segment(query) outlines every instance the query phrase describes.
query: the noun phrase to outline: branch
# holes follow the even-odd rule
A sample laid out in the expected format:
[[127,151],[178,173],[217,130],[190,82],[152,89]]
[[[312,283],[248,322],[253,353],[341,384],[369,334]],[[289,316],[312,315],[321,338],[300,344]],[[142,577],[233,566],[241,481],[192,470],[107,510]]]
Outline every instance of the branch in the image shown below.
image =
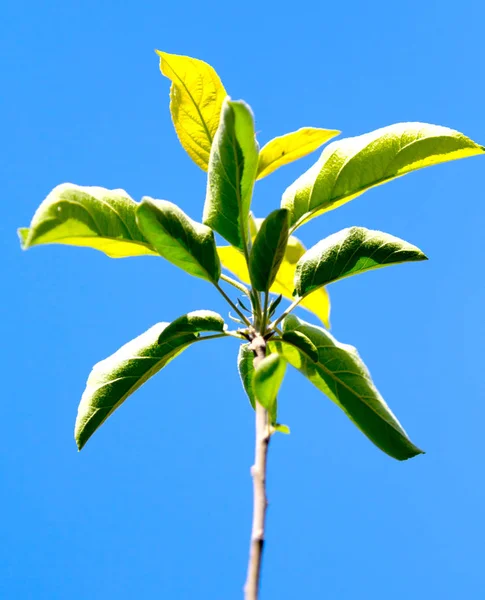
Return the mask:
[[[268,417],[268,412],[256,400],[255,415],[256,430],[255,443],[255,461],[251,471],[253,479],[253,519],[248,570],[245,588],[245,600],[257,600],[261,574],[261,569],[264,540],[266,510],[268,505],[266,493],[266,475],[267,455],[270,438],[270,433]],[[266,342],[261,336],[257,336],[252,342],[251,347],[255,356],[253,363],[256,368],[266,355]]]

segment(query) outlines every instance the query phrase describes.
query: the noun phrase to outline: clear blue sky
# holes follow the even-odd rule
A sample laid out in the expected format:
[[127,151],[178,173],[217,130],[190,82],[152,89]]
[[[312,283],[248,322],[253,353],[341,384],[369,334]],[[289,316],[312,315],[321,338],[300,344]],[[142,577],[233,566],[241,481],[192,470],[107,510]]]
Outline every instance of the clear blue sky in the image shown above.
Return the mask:
[[[179,146],[168,113],[169,82],[160,75],[154,48],[199,57],[213,64],[233,98],[242,98],[253,106],[261,142],[304,125],[341,129],[344,135],[360,134],[394,122],[416,120],[450,126],[485,144],[483,27],[485,9],[482,1],[335,2],[121,2],[7,0],[2,7],[0,120],[3,141],[0,150],[4,212],[1,222],[3,399],[1,403],[0,592],[1,599],[238,599],[245,577],[251,513],[252,412],[241,389],[235,364],[238,343],[224,340],[194,346],[135,394],[78,454],[72,437],[77,405],[91,366],[155,323],[201,307],[227,312],[211,287],[161,260],[146,258],[112,260],[92,250],[52,246],[20,252],[15,228],[28,225],[36,206],[60,182],[125,188],[137,201],[145,194],[179,203],[193,218],[201,219],[206,178]],[[297,373],[288,373],[280,400],[281,420],[291,426],[292,435],[274,437],[269,458],[269,510],[262,600],[329,599],[335,600],[474,599],[484,598],[483,548],[485,383],[483,376],[485,283],[483,279],[484,159],[474,158],[418,172],[370,192],[300,230],[307,245],[350,224],[382,229],[420,246],[431,261],[372,272],[331,286],[333,333],[340,341],[355,344],[372,372],[375,382],[414,440],[428,454],[404,463],[393,461],[368,442],[335,407]],[[272,175],[258,185],[253,206],[258,217],[277,207],[282,191],[318,157],[317,153]]]

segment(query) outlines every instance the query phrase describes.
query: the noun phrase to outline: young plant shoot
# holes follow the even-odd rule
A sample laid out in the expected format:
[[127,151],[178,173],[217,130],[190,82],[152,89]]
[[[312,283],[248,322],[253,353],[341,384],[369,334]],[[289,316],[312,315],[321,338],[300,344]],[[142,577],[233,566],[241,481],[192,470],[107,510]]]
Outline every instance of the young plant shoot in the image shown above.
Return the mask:
[[[485,153],[485,148],[453,129],[422,123],[400,123],[357,136],[328,143],[315,164],[283,192],[280,206],[263,219],[252,214],[253,185],[279,168],[314,151],[339,134],[337,130],[306,127],[275,138],[260,148],[256,137],[253,114],[247,103],[229,97],[216,71],[204,61],[158,51],[161,73],[170,80],[170,112],[179,141],[193,161],[208,175],[205,203],[201,210],[201,222],[192,219],[172,202],[145,197],[137,203],[124,191],[64,183],[53,189],[37,210],[29,227],[18,230],[23,248],[52,243],[91,247],[113,258],[155,255],[215,287],[227,302],[237,325],[227,324],[224,317],[210,310],[194,310],[170,323],[160,322],[93,367],[79,405],[74,437],[79,450],[115,410],[146,381],[194,343],[231,338],[240,341],[237,365],[244,389],[255,412],[255,457],[252,472],[254,491],[253,522],[245,596],[246,600],[258,599],[266,510],[266,469],[268,448],[272,435],[290,432],[279,420],[277,398],[288,365],[300,371],[318,390],[335,403],[376,447],[400,462],[423,452],[413,443],[379,392],[355,348],[339,342],[329,332],[330,300],[325,286],[338,280],[399,263],[424,261],[427,257],[418,247],[387,233],[354,226],[332,234],[307,250],[295,233],[307,222],[356,198],[371,188],[424,167]],[[293,313],[297,307],[305,308],[313,322],[309,323]],[[279,309],[283,298],[291,302],[286,310]],[[215,233],[228,243],[217,247]]]

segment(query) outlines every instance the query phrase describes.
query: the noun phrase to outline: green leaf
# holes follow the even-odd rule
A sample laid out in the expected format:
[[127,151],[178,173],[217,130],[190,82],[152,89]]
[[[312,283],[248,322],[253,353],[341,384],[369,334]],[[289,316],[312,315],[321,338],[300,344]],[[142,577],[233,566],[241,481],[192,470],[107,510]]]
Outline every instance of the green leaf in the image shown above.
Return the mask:
[[340,343],[323,329],[306,323],[293,315],[289,315],[285,320],[283,325],[285,336],[292,332],[296,332],[308,338],[309,342],[318,350],[318,360],[314,362],[312,356],[306,353],[302,344],[290,345],[288,336],[283,342],[270,342],[271,349],[277,351],[292,365],[299,370],[320,390],[339,406],[362,432],[377,446],[386,453],[399,460],[405,460],[422,453],[412,442],[377,390],[368,371],[354,347]]
[[298,331],[293,330],[283,331],[283,340],[291,344],[300,350],[314,362],[318,362],[318,351],[316,347],[310,339],[305,335]]
[[252,247],[249,262],[249,268],[252,285],[257,291],[266,292],[270,289],[274,282],[279,269],[283,261],[288,241],[288,212],[284,209],[279,209],[270,213],[263,222],[257,234]]
[[248,239],[248,222],[251,199],[258,161],[258,147],[255,137],[253,116],[249,107],[243,102],[226,99],[223,105],[220,123],[212,147],[209,164],[207,191],[202,221],[216,231],[232,245],[242,250]]
[[238,369],[242,384],[252,406],[255,410],[255,398],[253,382],[254,374],[254,367],[253,362],[254,358],[254,354],[250,347],[250,344],[244,344],[239,347],[238,360]]
[[174,320],[169,326],[164,329],[159,338],[159,343],[165,343],[171,340],[190,333],[211,332],[223,332],[226,328],[223,318],[218,313],[208,310],[199,310],[190,312]]
[[268,309],[268,314],[270,318],[273,316],[283,297],[280,293],[275,299],[273,299]]
[[257,175],[257,179],[262,179],[284,165],[288,164],[305,156],[316,150],[326,142],[340,133],[340,131],[323,129],[310,127],[305,127],[298,130],[273,139],[264,146],[260,151]]
[[218,256],[213,233],[210,228],[189,218],[179,207],[168,201],[144,198],[138,208],[137,213],[137,222],[140,229],[160,255],[169,261],[192,275],[205,279],[213,283],[217,283],[220,277],[221,269],[220,261]]
[[283,196],[282,205],[290,211],[290,225],[293,230],[313,217],[338,207],[373,187],[421,168],[453,160],[484,153],[485,149],[460,133],[444,127],[420,123],[401,123],[382,128],[364,135],[332,142],[323,151],[318,161],[286,190]]
[[270,354],[263,359],[255,369],[253,381],[253,388],[256,399],[269,413],[270,419],[272,425],[276,425],[277,395],[282,383],[286,369],[286,361],[278,354]]
[[19,234],[24,250],[36,245],[53,243],[94,248],[103,252],[110,257],[115,258],[157,254],[148,241],[141,233],[136,223],[135,216],[138,204],[122,190],[110,190],[99,187],[87,187],[66,183],[56,187],[41,204],[34,215],[29,229],[21,228]]
[[281,424],[274,424],[273,427],[275,431],[285,434],[290,434],[290,429],[287,425]]
[[198,59],[157,51],[160,58],[160,69],[163,74],[172,81],[170,92],[170,110],[175,129],[181,144],[195,163],[207,172],[212,142],[218,127],[223,102],[227,94],[217,73],[210,65]]
[[331,235],[318,243],[305,253],[297,263],[295,275],[295,283],[296,293],[300,296],[304,296],[319,287],[352,275],[398,263],[427,260],[426,256],[416,247],[398,238],[382,232],[359,227],[351,227]]
[[79,449],[83,447],[87,441],[104,422],[129,396],[198,338],[198,334],[190,333],[160,344],[158,339],[169,323],[159,323],[144,333],[123,346],[114,354],[94,366],[89,376],[86,388],[82,396],[78,411],[75,428],[75,439]]
[[[290,236],[288,242],[283,261],[279,269],[275,280],[270,289],[270,293],[280,294],[285,298],[293,301],[294,281],[296,264],[307,250],[301,241],[294,236]],[[219,246],[217,249],[222,265],[245,283],[250,284],[249,274],[243,253],[231,246]],[[313,313],[328,327],[330,326],[330,301],[328,293],[325,288],[319,288],[303,299],[299,305]]]

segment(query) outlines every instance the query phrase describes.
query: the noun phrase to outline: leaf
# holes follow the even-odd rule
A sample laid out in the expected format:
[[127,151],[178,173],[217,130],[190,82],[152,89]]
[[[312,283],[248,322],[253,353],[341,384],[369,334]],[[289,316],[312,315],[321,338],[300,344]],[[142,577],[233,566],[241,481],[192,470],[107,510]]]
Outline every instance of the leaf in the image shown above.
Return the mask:
[[252,314],[252,311],[244,304],[240,298],[237,298],[236,301],[240,308],[250,315]]
[[154,200],[150,198],[144,198],[138,208],[137,213],[137,222],[140,229],[161,256],[190,274],[207,280],[216,284],[220,278],[221,267],[212,230],[206,226],[191,219],[178,207],[173,203],[163,200]]
[[272,211],[263,222],[257,234],[252,247],[249,260],[249,268],[252,286],[258,291],[267,292],[273,284],[284,257],[288,240],[288,212],[284,209]]
[[257,175],[257,179],[262,179],[284,165],[288,164],[305,156],[313,152],[330,139],[340,134],[340,131],[309,127],[305,127],[295,131],[275,138],[263,146],[260,152]]
[[[275,294],[280,294],[285,298],[293,301],[294,281],[296,264],[306,251],[305,245],[297,238],[290,235],[284,258],[270,291]],[[228,246],[218,246],[217,250],[223,267],[235,275],[243,282],[249,284],[250,280],[248,271],[243,254],[235,248]],[[299,305],[316,315],[326,326],[330,328],[330,300],[326,288],[319,288],[304,298]]]
[[112,355],[94,366],[89,376],[85,390],[82,396],[78,411],[75,428],[75,439],[80,451],[91,436],[104,422],[126,399],[130,395],[198,338],[198,334],[190,333],[160,344],[158,340],[164,329],[168,327],[169,323],[159,323],[141,335],[124,345]]
[[273,425],[273,427],[275,430],[276,431],[285,434],[290,434],[290,429],[287,425],[281,424],[277,424]]
[[244,344],[239,347],[238,360],[238,369],[242,384],[251,404],[252,408],[255,409],[255,397],[253,384],[254,370],[253,359],[254,361],[254,354],[250,347],[250,344]]
[[253,380],[253,388],[256,399],[269,413],[270,419],[272,425],[276,425],[277,395],[282,383],[286,369],[286,361],[278,354],[270,354],[263,359],[258,365],[255,370]]
[[460,133],[444,127],[420,123],[399,123],[359,136],[333,142],[324,149],[319,160],[284,192],[281,206],[290,210],[290,225],[293,230],[313,217],[334,209],[349,201],[371,188],[415,170],[436,164],[484,153],[485,149]]
[[291,344],[299,349],[314,362],[318,362],[318,352],[316,347],[310,339],[305,335],[298,331],[290,330],[283,332],[283,340]]
[[220,124],[215,136],[211,152],[209,164],[207,190],[202,221],[216,231],[231,244],[242,250],[248,239],[248,224],[250,205],[257,167],[259,150],[255,137],[253,116],[249,107],[243,102],[226,99],[223,105]]
[[282,342],[270,342],[271,349],[278,352],[342,409],[360,430],[377,446],[386,453],[399,460],[405,460],[422,453],[412,442],[377,390],[368,371],[354,347],[340,343],[323,329],[304,322],[290,314],[285,320],[283,325],[285,337],[291,332],[296,332],[308,338],[309,342],[317,348],[318,360],[314,363],[301,344],[296,347],[288,343],[288,337]]
[[223,319],[218,313],[208,310],[200,310],[190,312],[174,320],[169,326],[164,329],[159,338],[158,343],[165,343],[188,333],[213,332],[224,332],[226,327]]
[[181,144],[195,163],[203,170],[207,171],[212,143],[219,124],[220,115],[223,101],[227,94],[216,71],[208,64],[198,59],[157,51],[160,58],[160,69],[163,74],[172,81],[170,92],[170,109],[175,129]]
[[68,183],[56,186],[38,208],[33,218],[29,229],[23,228],[18,231],[24,250],[36,245],[55,243],[76,246],[89,247],[103,252],[110,257],[115,258],[144,255],[158,255],[136,225],[135,215],[138,204],[123,190],[110,190],[99,187],[81,186]]
[[296,293],[300,296],[304,296],[319,287],[343,278],[370,270],[404,262],[428,260],[426,256],[416,247],[398,238],[382,232],[359,227],[351,227],[331,235],[318,243],[305,253],[297,263],[295,277],[295,285]]
[[268,314],[270,318],[273,316],[283,297],[280,293],[271,303],[269,306],[268,310]]

